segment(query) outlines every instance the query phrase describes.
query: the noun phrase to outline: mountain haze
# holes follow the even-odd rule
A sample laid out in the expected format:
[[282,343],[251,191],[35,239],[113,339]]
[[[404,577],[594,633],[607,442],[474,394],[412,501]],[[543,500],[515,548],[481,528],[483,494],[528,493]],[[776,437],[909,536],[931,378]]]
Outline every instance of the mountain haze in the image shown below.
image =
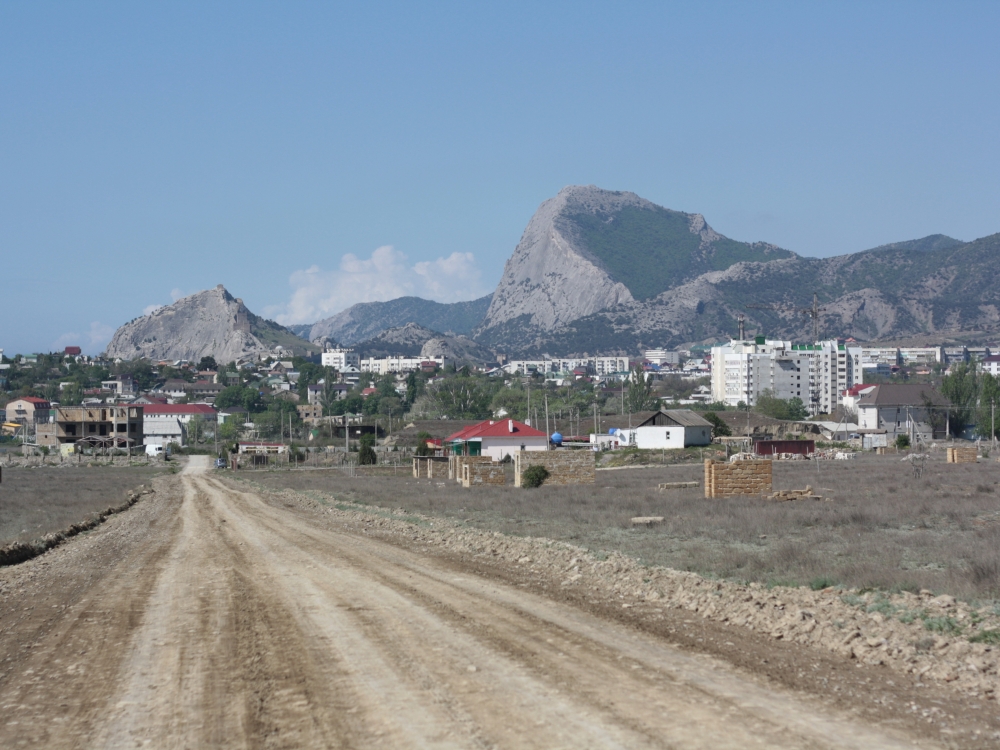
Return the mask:
[[325,339],[345,345],[351,345],[374,337],[383,331],[411,323],[439,332],[461,335],[471,333],[482,319],[490,303],[491,295],[474,300],[448,304],[431,301],[416,297],[403,297],[385,302],[359,303],[331,317],[313,324],[307,337],[312,341]]

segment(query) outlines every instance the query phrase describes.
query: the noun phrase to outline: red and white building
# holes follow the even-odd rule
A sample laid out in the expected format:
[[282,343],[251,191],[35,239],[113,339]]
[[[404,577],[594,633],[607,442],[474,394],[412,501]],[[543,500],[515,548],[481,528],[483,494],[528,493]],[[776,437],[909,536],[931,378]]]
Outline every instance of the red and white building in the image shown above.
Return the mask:
[[446,453],[458,455],[489,456],[498,462],[520,450],[535,451],[548,450],[549,440],[545,433],[513,419],[505,419],[497,421],[489,420],[466,428],[450,436],[443,441]]
[[150,404],[144,406],[143,433],[143,441],[145,445],[160,445],[175,444],[183,447],[186,443],[189,425],[193,419],[199,419],[206,423],[211,423],[214,430],[217,419],[217,411],[209,404]]

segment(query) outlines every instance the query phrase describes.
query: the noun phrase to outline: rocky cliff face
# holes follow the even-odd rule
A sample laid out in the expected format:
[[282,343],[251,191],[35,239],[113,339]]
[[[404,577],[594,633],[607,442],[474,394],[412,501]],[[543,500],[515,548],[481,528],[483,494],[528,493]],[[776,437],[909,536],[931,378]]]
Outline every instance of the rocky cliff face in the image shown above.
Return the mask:
[[196,361],[205,356],[214,357],[217,362],[223,363],[277,352],[303,354],[317,349],[275,323],[262,319],[248,310],[241,300],[230,295],[221,284],[214,289],[199,292],[123,325],[116,332],[104,353],[107,358],[167,360],[183,359]]
[[477,337],[501,344],[529,335],[547,332],[602,311],[653,299],[666,290],[679,286],[706,272],[728,268],[735,263],[788,258],[794,254],[765,243],[734,242],[712,230],[701,215],[668,210],[632,193],[608,191],[592,186],[570,186],[542,204],[529,223],[504,272]]
[[566,226],[560,226],[558,220],[570,207],[579,204],[601,205],[608,207],[643,200],[630,193],[611,193],[592,187],[568,187],[541,205],[529,222],[512,256],[506,263],[503,275],[496,289],[482,325],[482,330],[495,329],[520,319],[535,329],[550,330],[570,321],[624,302],[632,301],[632,295],[624,284],[614,280],[600,262],[564,232]]

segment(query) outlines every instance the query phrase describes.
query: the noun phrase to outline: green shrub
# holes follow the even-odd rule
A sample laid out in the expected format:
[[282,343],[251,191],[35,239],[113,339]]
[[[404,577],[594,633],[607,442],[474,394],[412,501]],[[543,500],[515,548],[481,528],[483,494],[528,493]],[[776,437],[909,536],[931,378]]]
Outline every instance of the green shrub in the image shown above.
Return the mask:
[[896,448],[901,450],[906,449],[910,447],[910,440],[908,436],[903,434],[897,436],[895,443]]
[[809,585],[812,590],[820,590],[831,587],[836,586],[838,582],[825,576],[821,576],[813,579],[810,581]]
[[990,630],[982,630],[969,638],[969,642],[974,643],[982,643],[990,645],[1000,645],[1000,630],[992,629]]
[[548,471],[545,467],[536,465],[531,465],[522,472],[522,479],[521,481],[522,487],[529,488],[539,487],[550,475]]
[[377,462],[377,456],[375,450],[370,444],[362,443],[358,456],[358,465],[375,465]]
[[945,616],[938,617],[934,617],[923,615],[922,617],[925,629],[934,632],[953,635],[961,632],[962,628],[954,618]]

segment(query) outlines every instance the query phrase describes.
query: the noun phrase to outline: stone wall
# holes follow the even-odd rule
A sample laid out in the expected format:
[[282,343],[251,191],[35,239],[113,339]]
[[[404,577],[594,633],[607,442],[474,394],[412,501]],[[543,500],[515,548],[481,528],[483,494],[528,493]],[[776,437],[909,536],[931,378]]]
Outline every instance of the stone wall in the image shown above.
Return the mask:
[[976,463],[978,459],[978,450],[974,445],[967,447],[948,448],[946,452],[946,463]]
[[475,462],[462,464],[462,485],[466,488],[484,485],[506,485],[506,478],[503,464],[490,462],[486,463]]
[[[419,457],[416,456],[412,458],[413,464],[413,478],[426,478],[433,479],[436,471],[440,478],[443,474],[445,460],[440,457],[423,456]],[[442,464],[436,470],[435,464]]]
[[449,456],[448,465],[448,479],[458,481],[460,484],[463,480],[463,474],[462,467],[466,465],[479,464],[493,464],[493,459],[489,456],[454,456]]
[[772,460],[745,460],[728,463],[706,460],[704,466],[705,498],[715,498],[745,495],[759,495],[772,491]]
[[550,475],[545,481],[546,485],[594,484],[596,479],[596,454],[590,450],[556,450],[554,451],[519,451],[514,454],[515,463],[514,486],[521,487],[521,473],[530,466],[537,465],[545,467]]

